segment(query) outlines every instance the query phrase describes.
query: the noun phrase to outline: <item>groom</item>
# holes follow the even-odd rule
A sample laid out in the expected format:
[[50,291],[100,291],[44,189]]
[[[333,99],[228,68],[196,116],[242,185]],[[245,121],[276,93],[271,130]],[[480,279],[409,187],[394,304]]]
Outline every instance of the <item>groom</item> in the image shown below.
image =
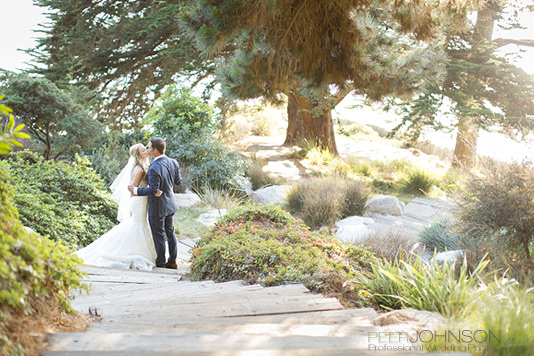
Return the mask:
[[[177,161],[166,156],[165,151],[166,145],[164,139],[160,138],[151,138],[148,147],[148,152],[154,159],[147,172],[148,188],[138,188],[132,185],[128,186],[129,191],[138,196],[148,196],[148,216],[157,255],[156,262],[156,267],[162,267],[174,269],[178,267],[176,262],[177,252],[177,241],[175,235],[173,223],[173,218],[175,213],[178,209],[174,201],[173,186],[181,184],[182,179],[179,170],[179,165]],[[166,234],[170,255],[168,261],[165,263],[165,236]],[[158,190],[162,191],[161,195],[156,197]]]

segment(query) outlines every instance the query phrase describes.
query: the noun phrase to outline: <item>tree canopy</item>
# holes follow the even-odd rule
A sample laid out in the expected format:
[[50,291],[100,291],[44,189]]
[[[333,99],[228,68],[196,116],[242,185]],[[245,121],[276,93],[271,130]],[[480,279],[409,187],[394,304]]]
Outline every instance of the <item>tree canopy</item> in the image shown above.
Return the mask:
[[25,124],[32,137],[42,144],[42,152],[45,159],[57,158],[64,154],[77,152],[81,149],[91,149],[95,139],[102,133],[102,125],[94,119],[90,115],[84,107],[74,101],[70,94],[60,89],[52,82],[44,78],[31,77],[25,74],[8,75],[2,86],[2,90],[5,94],[5,103],[13,110],[14,116]]

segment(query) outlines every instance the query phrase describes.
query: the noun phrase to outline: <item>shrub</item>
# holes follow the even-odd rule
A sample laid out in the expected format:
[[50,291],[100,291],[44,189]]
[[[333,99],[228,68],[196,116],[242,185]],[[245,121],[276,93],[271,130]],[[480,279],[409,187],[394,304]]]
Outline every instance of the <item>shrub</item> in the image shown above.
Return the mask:
[[[534,311],[532,289],[526,290],[515,281],[504,278],[500,278],[487,285],[483,285],[484,293],[479,293],[467,307],[465,312],[465,316],[460,319],[450,320],[447,326],[447,330],[459,330],[484,331],[486,335],[480,331],[475,347],[471,349],[475,355],[499,356],[518,355],[534,355],[534,326],[531,316]],[[473,341],[463,337],[458,340],[449,337],[446,344],[444,338],[435,338],[429,345],[429,349],[437,349],[445,347],[454,347],[468,349],[474,345]]]
[[399,182],[399,188],[400,192],[407,194],[418,195],[424,195],[428,194],[433,186],[437,184],[437,180],[423,170],[419,169],[412,169],[407,172],[405,177]]
[[269,205],[264,207],[248,205],[232,211],[221,219],[217,225],[197,243],[191,266],[192,278],[196,280],[207,279],[222,281],[241,279],[251,283],[260,283],[266,286],[278,285],[288,283],[302,283],[311,290],[331,296],[338,296],[346,305],[362,305],[366,303],[365,294],[356,280],[369,269],[372,263],[376,263],[376,258],[364,249],[353,246],[348,248],[328,234],[311,233],[307,227],[277,206]]
[[99,174],[103,179],[106,185],[111,185],[111,184],[126,164],[129,158],[129,149],[133,144],[140,143],[144,143],[146,147],[148,144],[145,138],[146,132],[132,132],[128,133],[112,132],[102,137],[102,142],[92,150],[82,154],[91,162],[93,170]]
[[408,255],[414,247],[416,243],[413,239],[412,233],[404,230],[392,230],[389,228],[384,229],[379,229],[373,233],[362,239],[359,243],[366,248],[376,256],[382,259],[393,261],[400,254]]
[[347,137],[350,137],[357,140],[368,140],[370,141],[379,139],[379,135],[378,135],[377,131],[366,125],[361,123],[353,123],[353,124],[342,126],[340,125],[338,129],[338,133]]
[[209,185],[219,189],[234,189],[239,188],[235,177],[243,177],[246,165],[241,155],[228,149],[213,136],[218,123],[218,118],[214,114],[211,107],[192,95],[190,90],[179,88],[170,88],[149,112],[146,121],[152,128],[151,135],[165,137],[167,146],[166,153],[169,156],[178,160],[180,164],[187,167],[191,183],[193,189],[200,190],[204,185]]
[[0,167],[0,313],[0,354],[7,355],[37,354],[36,345],[29,333],[42,332],[46,331],[33,328],[36,319],[47,324],[53,324],[54,320],[48,319],[59,307],[69,312],[68,298],[71,290],[81,288],[81,272],[76,268],[82,261],[75,256],[71,255],[71,251],[59,242],[53,242],[36,234],[27,233],[18,219],[18,213],[11,201],[14,193],[7,183],[9,180],[5,170]]
[[255,190],[265,187],[265,186],[276,185],[283,183],[282,178],[274,177],[267,173],[263,169],[263,163],[257,159],[253,159],[252,163],[249,166],[246,172],[246,176],[248,176],[252,185],[252,189]]
[[482,274],[488,263],[487,261],[481,261],[473,271],[469,273],[465,259],[459,271],[455,271],[456,264],[446,264],[441,268],[435,261],[427,262],[418,256],[414,256],[405,262],[401,256],[392,262],[384,261],[382,266],[373,267],[373,279],[368,285],[370,291],[374,296],[377,303],[385,309],[413,308],[419,310],[435,311],[447,316],[465,316],[466,308],[473,299]]
[[205,186],[200,190],[199,196],[202,202],[208,206],[218,209],[231,209],[235,208],[240,205],[243,201],[243,196],[235,192],[227,191],[223,191],[215,189],[209,186]]
[[522,249],[521,261],[533,268],[530,250],[531,244],[534,237],[534,190],[534,168],[530,162],[516,163],[505,163],[491,162],[483,170],[479,176],[471,175],[465,184],[465,189],[459,192],[457,199],[459,207],[457,214],[463,231],[466,235],[475,236],[485,239],[489,236],[503,240],[507,244],[501,244],[513,250]]
[[105,187],[101,179],[91,168],[88,160],[77,157],[75,162],[71,164],[64,162],[45,161],[40,157],[27,151],[12,154],[8,160],[0,162],[0,166],[6,167],[11,175],[11,182],[14,186],[16,191],[13,201],[19,212],[22,223],[35,231],[56,241],[61,241],[76,249],[87,245],[114,226],[116,219],[117,206],[111,199],[109,194],[104,192]]
[[441,252],[452,250],[458,250],[460,237],[454,230],[454,226],[452,225],[449,217],[445,217],[433,223],[421,231],[420,235],[421,242],[429,249]]
[[357,215],[362,215],[364,206],[370,192],[370,188],[364,183],[352,180],[335,177],[321,178],[303,181],[294,187],[288,194],[287,198],[289,211],[303,219],[308,226],[315,228],[326,225],[330,226],[340,219],[348,216]]

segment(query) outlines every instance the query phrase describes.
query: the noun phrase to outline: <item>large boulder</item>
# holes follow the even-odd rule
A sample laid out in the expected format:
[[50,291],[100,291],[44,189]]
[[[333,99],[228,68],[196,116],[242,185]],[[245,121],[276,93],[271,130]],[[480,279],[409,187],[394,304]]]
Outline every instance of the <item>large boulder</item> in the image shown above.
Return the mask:
[[185,193],[174,194],[174,200],[176,204],[179,208],[181,207],[186,208],[190,207],[200,202],[201,200],[198,195],[190,191],[188,191]]
[[375,232],[369,227],[376,222],[371,218],[362,217],[356,216],[351,216],[337,222],[335,225],[337,229],[336,233],[336,237],[341,241],[348,244],[351,243],[356,243],[360,242]]
[[253,202],[264,205],[271,204],[281,204],[285,201],[287,193],[291,189],[291,185],[284,185],[280,186],[276,185],[275,186],[271,186],[259,189],[253,192],[250,197]]
[[445,263],[448,264],[454,264],[461,261],[463,259],[464,255],[464,251],[462,250],[452,250],[450,251],[442,252],[438,253],[434,258],[430,259],[433,260],[442,268]]
[[196,221],[206,226],[211,227],[215,225],[219,218],[227,214],[227,209],[216,209],[218,210],[213,210],[202,214],[197,217]]
[[402,216],[404,212],[404,204],[397,197],[391,196],[381,195],[377,195],[367,201],[364,207],[365,211],[365,216],[372,216],[373,214],[388,215]]

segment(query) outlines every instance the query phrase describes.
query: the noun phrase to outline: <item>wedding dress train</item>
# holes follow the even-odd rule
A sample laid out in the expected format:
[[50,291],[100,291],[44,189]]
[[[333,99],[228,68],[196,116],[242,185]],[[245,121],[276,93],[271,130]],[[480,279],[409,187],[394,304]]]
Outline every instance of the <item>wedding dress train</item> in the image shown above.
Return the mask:
[[131,216],[125,219],[119,224],[89,245],[75,252],[76,255],[83,259],[85,264],[90,265],[109,267],[128,268],[142,270],[151,270],[155,267],[156,253],[152,236],[147,217],[147,208],[148,200],[146,196],[142,197],[134,196],[130,198],[130,206]]

